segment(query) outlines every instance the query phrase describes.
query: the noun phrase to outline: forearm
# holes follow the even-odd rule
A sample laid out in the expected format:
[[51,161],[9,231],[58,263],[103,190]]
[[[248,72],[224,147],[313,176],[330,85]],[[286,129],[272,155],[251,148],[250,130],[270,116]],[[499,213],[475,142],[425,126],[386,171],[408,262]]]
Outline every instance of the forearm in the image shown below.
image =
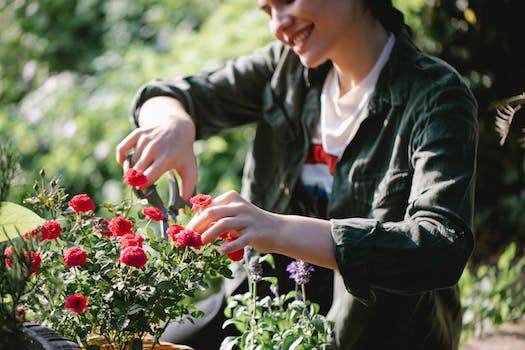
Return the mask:
[[290,215],[277,215],[276,213],[279,224],[277,241],[272,252],[284,255],[316,265],[336,270],[337,266],[334,253],[334,243],[331,234],[331,225],[330,221],[300,216]]

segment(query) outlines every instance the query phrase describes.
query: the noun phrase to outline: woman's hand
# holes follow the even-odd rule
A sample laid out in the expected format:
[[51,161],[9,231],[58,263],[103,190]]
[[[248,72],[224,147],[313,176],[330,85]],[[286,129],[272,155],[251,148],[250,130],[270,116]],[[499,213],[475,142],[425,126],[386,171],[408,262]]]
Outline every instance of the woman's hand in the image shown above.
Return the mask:
[[187,227],[202,234],[202,239],[204,243],[212,242],[222,234],[227,232],[234,231],[237,238],[222,246],[223,253],[228,253],[236,251],[243,248],[244,246],[249,245],[259,252],[272,252],[274,248],[275,243],[278,233],[280,216],[261,209],[242,198],[236,191],[230,191],[219,196],[213,200],[212,204],[192,219]]
[[139,117],[140,127],[132,131],[117,147],[117,161],[123,165],[128,151],[135,150],[130,164],[134,169],[142,171],[147,176],[149,184],[153,183],[167,171],[176,170],[182,180],[182,184],[180,188],[180,195],[187,200],[192,195],[197,179],[197,170],[196,161],[193,151],[193,144],[195,140],[195,125],[177,100],[166,97],[157,97],[149,100],[142,106]]
[[215,198],[209,206],[191,220],[187,227],[202,234],[202,239],[204,243],[212,242],[224,233],[233,232],[235,240],[229,242],[222,246],[222,250],[226,253],[231,253],[249,245],[259,252],[264,253],[277,253],[317,265],[337,270],[334,242],[331,235],[331,221],[294,215],[282,215],[269,212],[259,208],[244,199],[237,192],[231,191]]

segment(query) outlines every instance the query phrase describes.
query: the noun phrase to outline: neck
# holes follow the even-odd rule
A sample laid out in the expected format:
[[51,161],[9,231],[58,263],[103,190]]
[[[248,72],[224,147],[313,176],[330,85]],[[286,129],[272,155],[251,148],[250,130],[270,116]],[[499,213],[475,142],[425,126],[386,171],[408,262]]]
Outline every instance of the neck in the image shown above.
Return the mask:
[[342,39],[334,52],[332,59],[333,64],[338,76],[340,92],[341,96],[352,89],[362,81],[369,73],[373,68],[379,57],[388,39],[389,35],[380,22],[374,19],[370,18],[369,19],[355,25],[354,34]]

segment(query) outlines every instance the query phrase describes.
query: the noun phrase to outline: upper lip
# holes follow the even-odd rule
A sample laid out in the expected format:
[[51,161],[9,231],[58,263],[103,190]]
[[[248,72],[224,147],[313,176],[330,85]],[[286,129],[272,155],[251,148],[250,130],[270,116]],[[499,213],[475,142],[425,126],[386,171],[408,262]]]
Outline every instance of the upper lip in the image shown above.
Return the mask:
[[293,46],[295,41],[296,37],[306,31],[311,30],[309,29],[313,26],[312,25],[308,25],[296,31],[289,36],[288,35],[287,40],[288,44]]

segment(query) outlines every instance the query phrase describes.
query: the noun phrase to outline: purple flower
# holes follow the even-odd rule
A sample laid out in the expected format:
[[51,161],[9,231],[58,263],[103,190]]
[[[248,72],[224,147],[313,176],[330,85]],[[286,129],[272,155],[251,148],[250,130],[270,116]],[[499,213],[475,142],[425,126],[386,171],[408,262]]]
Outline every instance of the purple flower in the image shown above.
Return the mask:
[[311,273],[315,271],[313,267],[301,260],[297,260],[292,262],[287,266],[286,271],[290,274],[290,278],[294,280],[299,285],[303,285],[309,282],[311,275]]

